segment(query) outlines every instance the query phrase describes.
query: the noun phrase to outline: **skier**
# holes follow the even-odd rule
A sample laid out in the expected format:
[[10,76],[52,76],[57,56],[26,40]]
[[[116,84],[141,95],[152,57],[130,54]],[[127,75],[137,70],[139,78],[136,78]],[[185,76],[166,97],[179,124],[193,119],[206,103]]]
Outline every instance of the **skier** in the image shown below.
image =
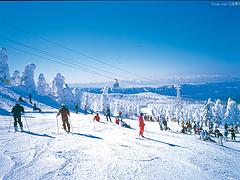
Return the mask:
[[78,113],[78,103],[76,103],[75,106],[75,111],[77,115]]
[[[70,113],[69,109],[64,105],[66,104],[62,104],[60,109],[59,110],[59,111],[56,117],[60,115],[61,114],[63,125],[64,130],[69,133],[70,131],[70,126],[68,118],[68,115],[70,118]],[[67,126],[68,129],[66,129],[66,124]]]
[[100,120],[100,116],[98,114],[97,112],[93,119],[94,122],[96,120],[98,123]]
[[19,98],[19,101],[27,103],[25,102],[27,101],[23,100],[23,98],[21,95]]
[[228,124],[226,122],[224,125],[224,129],[227,130],[228,128]]
[[22,132],[23,130],[23,125],[21,119],[21,113],[24,113],[24,109],[19,103],[18,101],[16,104],[16,105],[13,106],[11,112],[13,116],[14,120],[14,128],[16,133],[17,129],[17,124],[18,122],[21,129]]
[[125,122],[122,120],[119,122],[121,123],[121,127],[131,128],[130,127],[130,125],[129,125]]
[[29,97],[29,103],[32,104],[32,96],[30,92]]
[[111,123],[112,121],[111,120],[110,113],[110,109],[111,108],[107,107],[106,112],[106,118],[108,122],[108,117]]
[[41,109],[36,106],[36,103],[34,103],[33,107],[33,111],[38,110],[40,113],[41,111]]
[[139,117],[138,118],[140,130],[139,132],[139,136],[144,137],[143,135],[144,129],[145,124],[143,118],[143,113],[140,113]]
[[233,125],[229,130],[231,133],[231,137],[232,141],[235,141],[236,139],[235,128],[234,130]]
[[238,122],[236,122],[235,125],[235,129],[236,133],[239,133],[238,128]]
[[167,123],[167,121],[165,117],[163,117],[163,120],[164,130],[169,130],[171,128],[168,128]]
[[225,141],[227,141],[228,135],[228,130],[226,129],[224,129],[224,137]]
[[223,134],[219,132],[218,132],[217,136],[218,138],[218,142],[217,143],[222,146],[223,146],[223,141],[222,143],[223,138]]

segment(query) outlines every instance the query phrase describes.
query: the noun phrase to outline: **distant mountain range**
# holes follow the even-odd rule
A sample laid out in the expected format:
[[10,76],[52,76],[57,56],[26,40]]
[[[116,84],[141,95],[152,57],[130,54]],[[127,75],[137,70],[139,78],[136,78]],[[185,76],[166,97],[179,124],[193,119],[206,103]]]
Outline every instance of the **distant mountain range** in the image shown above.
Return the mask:
[[[223,101],[227,101],[229,97],[240,103],[240,80],[234,80],[230,81],[219,82],[203,83],[191,83],[178,85],[181,87],[181,97],[183,98],[187,98],[195,100],[207,100],[208,98],[212,98],[213,100],[220,99]],[[164,95],[172,96],[176,96],[176,89],[174,85],[164,85],[159,87],[149,86],[147,86],[149,85],[144,83],[139,86],[115,89],[113,88],[109,88],[108,93],[134,94],[146,92],[150,92],[159,94]],[[80,88],[84,91],[95,93],[99,94],[102,93],[101,88],[97,87],[86,87],[80,86]],[[120,81],[120,85],[121,87],[121,83]]]

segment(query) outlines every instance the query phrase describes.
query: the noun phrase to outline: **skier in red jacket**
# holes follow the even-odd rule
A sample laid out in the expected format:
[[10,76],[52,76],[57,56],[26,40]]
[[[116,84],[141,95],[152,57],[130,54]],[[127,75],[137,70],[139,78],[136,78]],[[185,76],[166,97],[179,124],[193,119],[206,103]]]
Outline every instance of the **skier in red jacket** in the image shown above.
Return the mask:
[[139,136],[144,137],[143,135],[144,129],[145,124],[143,118],[143,113],[140,113],[139,117],[138,118],[140,130],[139,132]]
[[[60,109],[59,110],[58,114],[56,115],[59,116],[61,114],[63,125],[63,127],[66,132],[70,132],[70,124],[68,119],[68,115],[70,118],[70,113],[69,109],[64,105],[66,104],[62,104]],[[66,126],[67,124],[67,128],[66,130]]]

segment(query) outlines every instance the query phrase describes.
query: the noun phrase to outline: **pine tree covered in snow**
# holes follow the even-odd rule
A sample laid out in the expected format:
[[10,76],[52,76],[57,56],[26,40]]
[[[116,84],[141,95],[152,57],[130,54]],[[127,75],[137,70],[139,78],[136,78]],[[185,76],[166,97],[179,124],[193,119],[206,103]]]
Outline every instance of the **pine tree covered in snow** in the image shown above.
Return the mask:
[[10,74],[9,71],[9,67],[7,61],[8,61],[7,52],[6,48],[2,48],[0,51],[0,82],[6,84],[10,84],[11,82]]
[[21,81],[20,72],[17,70],[16,69],[13,73],[12,77],[11,78],[12,85],[16,85],[16,86],[21,84]]
[[101,99],[101,103],[100,101],[101,105],[101,111],[107,110],[105,109],[110,106],[108,95],[108,88],[106,87],[105,86],[102,90]]
[[71,88],[66,84],[64,84],[65,86],[63,89],[63,91],[61,95],[61,102],[63,102],[69,106],[69,107],[74,105],[74,95]]
[[237,122],[238,118],[237,120],[238,109],[235,101],[230,98],[228,100],[225,116],[225,120],[224,118],[225,122],[226,122],[231,124]]
[[223,104],[222,104],[220,99],[217,99],[217,100],[214,106],[213,107],[213,116],[215,123],[219,124],[221,123],[223,118],[224,118],[224,108]]
[[36,68],[36,65],[33,63],[29,63],[25,68],[23,74],[21,78],[22,85],[23,85],[29,89],[27,90],[36,90],[36,87],[34,79],[34,72]]
[[204,116],[205,126],[207,122],[208,121],[212,121],[213,117],[212,109],[213,105],[213,101],[212,103],[211,98],[209,98],[204,108]]
[[65,80],[64,76],[63,76],[59,73],[57,73],[57,74],[53,79],[51,83],[51,86],[52,94],[58,98],[61,98],[62,96],[63,90],[63,86],[65,82]]
[[39,94],[40,95],[48,95],[50,92],[49,86],[46,82],[44,75],[41,73],[40,73],[38,78],[37,87],[37,91]]

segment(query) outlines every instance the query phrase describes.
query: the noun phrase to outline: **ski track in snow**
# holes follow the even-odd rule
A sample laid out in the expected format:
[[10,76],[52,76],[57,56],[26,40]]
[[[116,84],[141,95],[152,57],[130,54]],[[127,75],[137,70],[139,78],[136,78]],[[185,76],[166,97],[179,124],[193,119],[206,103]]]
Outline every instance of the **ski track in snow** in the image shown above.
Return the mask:
[[[238,169],[240,154],[239,142],[225,142],[223,147],[219,146],[215,143],[200,141],[196,135],[189,135],[181,134],[169,131],[159,131],[159,126],[153,122],[146,122],[146,130],[145,134],[146,138],[138,138],[138,124],[136,120],[124,120],[135,129],[123,128],[113,123],[105,122],[105,117],[101,117],[102,123],[92,122],[93,115],[71,114],[71,121],[73,125],[73,133],[67,134],[61,127],[60,118],[59,121],[59,127],[60,133],[57,133],[55,113],[43,114],[33,113],[29,113],[27,119],[29,126],[31,132],[18,132],[14,133],[12,126],[10,134],[8,133],[9,117],[1,116],[0,127],[0,158],[1,162],[0,175],[3,179],[91,179],[120,179],[127,180],[132,179],[136,180],[167,179],[202,179],[240,179],[240,173]],[[26,130],[24,119],[23,121],[25,130]]]

